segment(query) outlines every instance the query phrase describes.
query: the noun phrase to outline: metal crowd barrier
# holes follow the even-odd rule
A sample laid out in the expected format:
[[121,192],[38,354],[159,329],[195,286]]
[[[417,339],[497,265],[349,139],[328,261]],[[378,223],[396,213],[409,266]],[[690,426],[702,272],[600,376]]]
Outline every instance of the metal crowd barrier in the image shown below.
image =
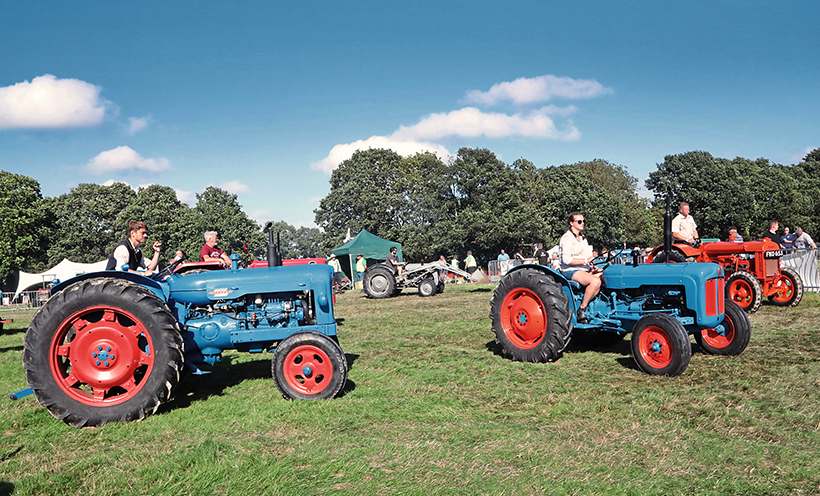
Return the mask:
[[48,298],[48,290],[34,290],[32,291],[26,291],[22,292],[14,299],[14,292],[3,292],[0,298],[0,308],[4,308],[6,309],[13,308],[17,309],[24,308],[38,308],[42,306]]
[[789,252],[781,258],[781,266],[794,269],[802,279],[804,291],[816,292],[820,292],[820,274],[818,271],[818,254],[817,249],[810,249],[806,250],[797,250]]

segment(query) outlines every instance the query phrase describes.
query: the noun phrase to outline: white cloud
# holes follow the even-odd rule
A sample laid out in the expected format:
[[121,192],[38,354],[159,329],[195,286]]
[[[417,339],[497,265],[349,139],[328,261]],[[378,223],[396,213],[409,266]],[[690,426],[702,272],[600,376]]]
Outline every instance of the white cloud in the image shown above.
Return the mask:
[[802,161],[807,155],[817,147],[809,146],[791,156],[790,159],[791,163],[798,163]]
[[569,122],[564,130],[558,130],[549,115],[575,112],[574,107],[561,109],[552,105],[531,112],[509,115],[501,113],[486,113],[474,107],[468,107],[447,113],[431,114],[423,118],[418,124],[408,127],[403,126],[390,137],[396,139],[439,139],[450,135],[472,138],[480,136],[491,138],[500,138],[512,136],[547,138],[571,141],[579,139],[580,134],[577,128]]
[[121,146],[114,149],[107,151],[101,153],[89,162],[86,166],[89,172],[97,174],[129,170],[134,169],[155,172],[159,172],[170,168],[170,162],[165,158],[161,157],[157,159],[151,158],[144,158],[128,146]]
[[250,192],[251,188],[237,180],[228,183],[222,184],[221,188],[228,192],[233,194],[246,193]]
[[312,169],[324,171],[325,173],[329,174],[343,161],[349,158],[358,150],[377,149],[375,148],[391,149],[400,155],[405,156],[410,156],[416,153],[428,151],[435,153],[441,157],[446,157],[450,155],[449,151],[443,146],[431,143],[421,142],[410,140],[394,139],[390,137],[377,136],[373,136],[365,140],[360,140],[347,144],[342,144],[334,146],[326,158],[318,162],[311,164]]
[[486,106],[493,106],[506,101],[521,105],[545,102],[554,98],[577,99],[587,99],[614,92],[611,88],[607,88],[594,80],[575,79],[550,75],[545,75],[532,78],[519,78],[511,82],[504,82],[495,84],[486,92],[475,90],[469,91],[466,96],[466,102]]
[[139,118],[129,117],[129,124],[125,134],[131,136],[145,130],[148,126],[151,119],[150,116]]
[[114,180],[115,179],[110,179],[101,184],[101,186],[104,186],[109,187],[116,183],[126,184],[125,185],[134,189],[134,188],[130,186],[127,182]]
[[100,124],[104,119],[108,102],[100,97],[101,87],[76,79],[59,79],[52,75],[47,74],[34,78],[31,82],[27,81],[0,88],[0,129],[36,128],[59,128],[86,127]]
[[[450,154],[446,148],[434,142],[447,137],[472,138],[485,137],[495,139],[514,137],[575,141],[580,139],[580,131],[568,117],[579,110],[572,105],[562,107],[550,104],[537,109],[522,111],[514,114],[485,112],[474,106],[470,106],[444,113],[433,113],[421,118],[419,122],[410,126],[402,126],[389,136],[373,136],[367,139],[334,146],[325,158],[310,167],[330,174],[340,163],[352,156],[355,151],[376,148],[392,149],[398,154],[406,156],[423,151],[434,152],[445,160]],[[467,101],[481,105],[492,106],[506,101],[519,105],[539,104],[554,98],[576,99],[591,98],[613,92],[596,81],[544,75],[534,78],[520,78],[511,82],[498,83],[485,93],[477,90],[468,92]],[[560,125],[556,124],[555,118],[562,118]]]
[[196,194],[193,192],[176,189],[174,190],[179,201],[191,205],[195,204],[196,199]]

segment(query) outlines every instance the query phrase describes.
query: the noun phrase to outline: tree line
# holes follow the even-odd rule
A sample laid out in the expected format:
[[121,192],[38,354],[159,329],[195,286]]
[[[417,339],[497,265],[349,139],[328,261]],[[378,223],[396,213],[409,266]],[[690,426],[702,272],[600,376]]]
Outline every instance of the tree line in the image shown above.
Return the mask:
[[[796,165],[780,165],[764,159],[717,158],[701,150],[666,156],[644,183],[656,198],[651,201],[638,195],[638,181],[625,168],[602,159],[542,168],[523,158],[507,165],[488,149],[462,148],[447,164],[434,154],[422,153],[407,158],[385,149],[360,150],[334,170],[330,178],[330,191],[314,212],[317,228],[296,228],[282,221],[273,224],[284,258],[325,256],[342,242],[349,229],[355,236],[361,229],[402,244],[406,260],[429,261],[473,251],[479,260],[494,259],[501,249],[531,257],[534,242],[553,246],[567,229],[567,214],[575,210],[583,212],[587,220],[586,234],[595,247],[647,247],[661,243],[662,219],[667,193],[675,207],[682,201],[689,202],[701,237],[725,239],[730,224],[746,239],[759,239],[768,228],[768,220],[778,220],[782,226],[800,225],[812,235],[820,225],[820,148],[813,150]],[[66,258],[76,262],[94,262],[107,258],[117,243],[126,237],[125,228],[130,219],[142,219],[149,225],[150,238],[164,242],[162,262],[167,264],[176,249],[183,250],[190,259],[197,259],[205,230],[219,231],[221,248],[249,259],[264,254],[265,237],[259,224],[244,213],[236,195],[210,185],[192,207],[179,201],[172,188],[155,184],[135,191],[121,182],[106,186],[84,183],[57,197],[43,197],[36,179],[0,170],[0,281],[19,270],[38,273]]]

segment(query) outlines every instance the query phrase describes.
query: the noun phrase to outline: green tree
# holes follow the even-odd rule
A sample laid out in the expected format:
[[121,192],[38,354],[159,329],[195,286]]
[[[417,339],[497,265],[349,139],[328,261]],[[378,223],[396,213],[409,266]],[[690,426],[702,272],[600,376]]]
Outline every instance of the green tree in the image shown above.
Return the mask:
[[173,257],[176,250],[182,250],[186,255],[187,259],[195,261],[199,259],[199,251],[204,242],[197,221],[197,217],[189,206],[179,201],[175,191],[169,187],[154,184],[144,188],[138,188],[136,199],[131,203],[118,215],[117,225],[120,226],[122,239],[127,236],[126,230],[129,221],[133,219],[145,221],[149,231],[148,245],[152,244],[154,239],[163,242],[163,248],[160,266],[167,264]]
[[44,246],[47,242],[47,232],[51,218],[40,191],[39,183],[35,179],[5,171],[0,171],[0,281],[4,279],[17,269],[36,271],[45,269],[45,250]]
[[69,193],[48,200],[49,209],[54,212],[56,228],[48,248],[48,259],[51,267],[66,258],[74,262],[91,263],[106,259],[110,256],[114,246],[125,237],[125,226],[121,222],[119,214],[136,200],[136,194],[127,184],[115,183],[110,186],[102,186],[94,184],[81,184],[71,189]]

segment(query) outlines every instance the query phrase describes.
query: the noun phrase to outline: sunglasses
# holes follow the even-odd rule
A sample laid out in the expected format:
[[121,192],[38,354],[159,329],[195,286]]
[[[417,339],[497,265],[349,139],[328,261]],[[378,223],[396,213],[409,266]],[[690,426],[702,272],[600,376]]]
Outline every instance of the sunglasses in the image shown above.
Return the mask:
[[584,224],[585,222],[585,220],[575,220],[574,222],[578,224]]

